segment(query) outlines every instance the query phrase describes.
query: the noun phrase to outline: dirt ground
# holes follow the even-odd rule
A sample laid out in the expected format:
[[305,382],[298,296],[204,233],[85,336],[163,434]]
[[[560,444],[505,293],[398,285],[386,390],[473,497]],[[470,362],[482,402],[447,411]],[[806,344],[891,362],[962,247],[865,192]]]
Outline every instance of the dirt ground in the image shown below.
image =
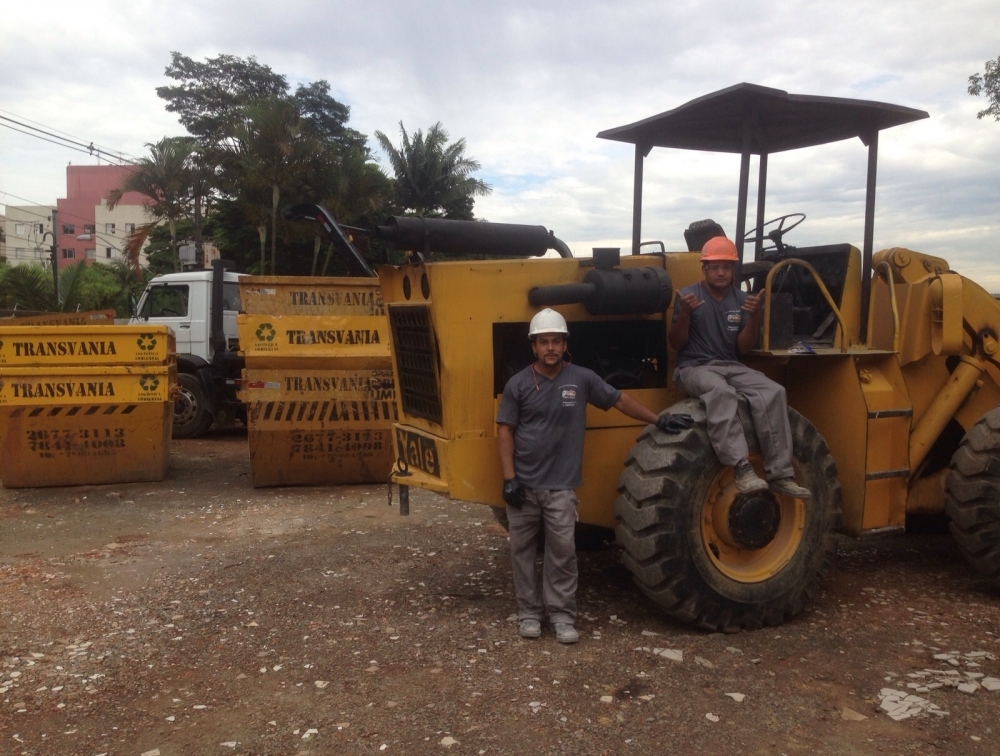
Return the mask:
[[[841,539],[833,572],[804,614],[782,627],[734,635],[696,632],[660,616],[631,584],[613,548],[581,554],[580,644],[560,647],[549,629],[535,642],[517,638],[505,533],[485,509],[414,490],[408,519],[387,505],[385,486],[252,490],[244,435],[232,432],[174,444],[171,474],[160,484],[0,491],[0,754],[168,756],[198,754],[996,754],[1000,751],[1000,691],[968,694],[948,686],[918,694],[949,713],[893,721],[879,707],[882,688],[902,689],[925,667],[1000,677],[1000,597],[967,569],[947,535],[939,532],[861,541]],[[943,662],[933,654],[988,652]]]

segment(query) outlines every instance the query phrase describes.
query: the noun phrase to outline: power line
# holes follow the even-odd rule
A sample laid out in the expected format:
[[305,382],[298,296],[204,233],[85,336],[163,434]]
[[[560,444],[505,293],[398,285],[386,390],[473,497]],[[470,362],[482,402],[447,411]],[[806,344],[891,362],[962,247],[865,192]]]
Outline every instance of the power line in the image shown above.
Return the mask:
[[[8,115],[13,116],[34,125],[43,127],[48,130],[78,140],[85,140],[82,137],[32,119],[5,109],[0,107],[0,113],[5,113]],[[123,156],[127,157],[131,160],[137,159],[128,153],[108,148],[104,151],[111,153],[117,153]],[[107,147],[104,145],[98,145],[96,146]]]
[[18,129],[5,123],[0,123],[0,125],[16,132],[24,134],[66,148],[87,154],[91,154],[86,150],[77,148],[65,143],[46,138],[42,136]]
[[[29,125],[8,117],[0,115],[0,120],[9,122],[31,130],[62,141],[63,142],[54,142],[50,139],[16,129],[5,123],[1,124],[21,133],[41,139],[73,149],[83,148],[82,151],[92,155],[96,153],[99,158],[102,156],[109,160],[115,160],[120,163],[127,162],[122,158],[94,147],[93,143],[87,144],[49,132],[34,126]],[[61,144],[65,142],[68,144]]]

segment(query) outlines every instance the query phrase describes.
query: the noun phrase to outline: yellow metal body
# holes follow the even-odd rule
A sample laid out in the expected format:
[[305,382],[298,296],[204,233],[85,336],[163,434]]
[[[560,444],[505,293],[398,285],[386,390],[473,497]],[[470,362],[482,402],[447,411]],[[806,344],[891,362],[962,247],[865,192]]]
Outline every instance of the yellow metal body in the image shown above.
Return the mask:
[[[384,299],[390,308],[425,307],[431,318],[436,377],[442,410],[442,423],[404,413],[395,431],[396,453],[406,461],[411,476],[398,481],[445,493],[454,498],[501,506],[502,477],[497,456],[495,419],[499,397],[494,388],[493,326],[497,323],[527,323],[536,310],[528,304],[527,291],[536,286],[579,282],[588,269],[575,259],[526,260],[436,263],[379,269]],[[580,521],[613,528],[613,493],[622,464],[642,425],[613,409],[607,412],[588,406],[583,485],[578,491]],[[677,398],[669,384],[665,387],[630,390],[629,394],[654,411],[662,410]],[[622,266],[665,267],[663,255],[622,258]],[[597,321],[579,304],[559,308],[570,322]],[[662,313],[640,319],[654,322],[665,340],[667,321]],[[399,381],[399,346],[394,342],[394,370]]]
[[[786,260],[781,267],[798,267],[813,279],[833,312],[836,327],[831,344],[804,355],[770,347],[769,327],[746,362],[787,387],[789,404],[811,421],[828,443],[843,487],[843,527],[850,534],[904,526],[906,513],[943,510],[943,479],[951,452],[942,431],[956,423],[964,430],[1000,402],[1000,365],[997,361],[1000,305],[978,285],[950,271],[945,260],[902,249],[886,249],[875,256],[867,334],[861,335],[861,255],[851,246],[837,304],[813,267],[805,260]],[[507,322],[526,323],[535,312],[526,295],[533,287],[580,282],[592,263],[578,258],[475,262],[431,262],[379,269],[383,297],[393,323],[396,311],[412,316],[399,321],[428,323],[422,348],[430,358],[417,369],[410,363],[413,349],[400,347],[393,336],[394,367],[401,390],[400,417],[393,439],[408,475],[394,474],[394,481],[437,491],[458,499],[500,506],[501,473],[497,457],[495,417],[499,399],[494,378],[494,327]],[[617,477],[641,427],[618,413],[588,409],[579,521],[613,528]],[[622,266],[665,266],[675,290],[703,279],[697,252],[622,257]],[[670,380],[660,388],[628,390],[633,396],[657,413],[683,397]],[[416,393],[435,390],[441,406],[439,419],[407,409],[407,384]],[[570,353],[574,347],[574,324],[636,318],[590,316],[581,305],[557,306],[570,323]],[[783,557],[779,554],[764,565],[721,564],[722,571],[775,571]],[[772,269],[765,292],[765,323],[769,323],[776,270]],[[661,315],[643,316],[669,327],[673,309]],[[794,531],[781,542],[794,552]],[[671,370],[676,354],[668,349]]]
[[109,326],[37,327],[6,328],[0,334],[10,361],[0,364],[0,480],[6,488],[115,483],[162,480],[168,468],[177,373],[172,337],[168,330]]
[[389,355],[387,324],[378,283],[371,279],[343,278],[248,277],[241,279],[241,302],[246,312],[238,317],[240,344],[246,359],[240,398],[246,403],[252,484],[256,487],[278,485],[331,485],[386,481],[394,458],[390,424],[397,419],[396,393]]

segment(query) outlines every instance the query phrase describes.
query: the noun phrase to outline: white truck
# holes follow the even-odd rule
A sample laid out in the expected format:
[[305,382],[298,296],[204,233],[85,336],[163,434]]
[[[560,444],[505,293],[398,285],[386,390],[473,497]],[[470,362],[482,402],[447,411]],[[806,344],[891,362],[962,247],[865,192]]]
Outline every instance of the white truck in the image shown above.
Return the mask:
[[146,323],[169,326],[175,333],[179,390],[175,403],[173,434],[174,438],[192,438],[204,434],[214,424],[221,426],[231,425],[236,418],[245,422],[245,407],[237,397],[244,360],[239,353],[236,317],[240,309],[239,281],[245,274],[226,271],[234,264],[225,260],[215,260],[211,271],[193,271],[156,276],[149,282],[138,303],[130,324]]
[[[211,271],[195,271],[158,275],[150,281],[136,307],[129,324],[153,323],[170,326],[176,337],[179,392],[175,404],[173,438],[192,438],[202,435],[212,426],[231,426],[235,420],[246,421],[246,407],[238,398],[245,359],[240,355],[236,317],[241,310],[239,280],[246,275],[226,270],[235,266],[232,261],[213,260]],[[354,246],[350,237],[328,211],[320,205],[301,203],[284,212],[287,220],[317,222],[346,263],[351,276],[376,277],[374,270]],[[350,229],[357,232],[368,233],[361,229]]]

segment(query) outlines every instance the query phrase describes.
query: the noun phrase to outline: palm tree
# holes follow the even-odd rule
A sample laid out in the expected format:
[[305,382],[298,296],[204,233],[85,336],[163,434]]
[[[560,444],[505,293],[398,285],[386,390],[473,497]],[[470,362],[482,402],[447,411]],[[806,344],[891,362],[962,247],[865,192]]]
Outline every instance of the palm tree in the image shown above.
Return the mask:
[[472,218],[473,197],[488,195],[492,188],[480,179],[473,178],[470,174],[481,168],[477,160],[465,156],[466,144],[464,138],[448,145],[449,136],[440,122],[433,124],[425,134],[419,129],[410,137],[400,121],[401,146],[397,149],[383,132],[376,130],[375,135],[381,147],[388,157],[395,176],[394,190],[396,200],[401,207],[418,215]]
[[27,264],[4,266],[0,274],[0,306],[7,310],[21,309],[42,312],[55,310],[52,278],[41,265]]
[[176,241],[176,221],[187,216],[192,196],[191,160],[195,145],[194,140],[188,137],[165,137],[156,143],[147,145],[151,155],[140,159],[119,188],[111,191],[106,199],[106,206],[112,210],[120,203],[125,193],[136,192],[147,198],[146,211],[153,218],[152,222],[138,226],[126,241],[126,253],[138,272],[138,253],[153,227],[160,222],[166,221],[169,226],[174,254],[174,269],[180,271],[180,263]]
[[[222,144],[223,151],[241,179],[237,188],[238,195],[247,198],[241,203],[246,207],[258,208],[259,203],[252,199],[259,189],[268,189],[270,193],[271,274],[276,274],[276,227],[281,191],[297,178],[323,150],[322,145],[303,133],[299,111],[295,103],[286,98],[270,97],[249,104],[243,108],[227,139]],[[266,261],[264,247],[266,228],[258,221],[258,230],[262,242],[261,273],[265,272]]]

